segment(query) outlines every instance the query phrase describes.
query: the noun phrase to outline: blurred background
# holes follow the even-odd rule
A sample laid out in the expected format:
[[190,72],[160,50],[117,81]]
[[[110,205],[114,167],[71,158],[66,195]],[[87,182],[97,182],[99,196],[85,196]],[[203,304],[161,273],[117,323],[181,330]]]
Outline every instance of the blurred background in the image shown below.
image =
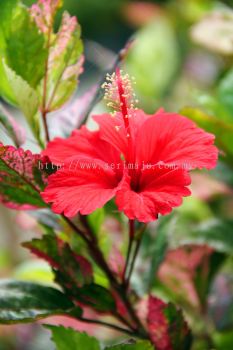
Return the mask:
[[[202,127],[216,135],[216,141],[220,151],[220,160],[217,169],[209,173],[197,172],[193,173],[192,197],[186,199],[183,206],[175,211],[175,215],[151,226],[147,238],[143,243],[142,258],[137,267],[139,276],[144,270],[143,262],[149,253],[152,257],[156,255],[153,245],[159,238],[159,234],[165,230],[167,239],[167,249],[162,262],[154,273],[154,290],[163,297],[178,302],[184,309],[198,336],[202,332],[201,328],[208,326],[213,335],[213,340],[200,336],[193,346],[193,350],[206,350],[210,349],[229,350],[233,349],[233,262],[232,258],[233,246],[233,5],[232,0],[224,1],[198,0],[141,1],[125,0],[64,0],[64,8],[77,17],[82,27],[82,34],[85,50],[85,68],[77,94],[80,98],[74,113],[74,123],[70,124],[70,129],[81,121],[82,116],[78,110],[82,110],[86,91],[94,89],[114,63],[119,52],[131,38],[133,40],[122,68],[137,79],[136,91],[139,101],[139,107],[151,114],[161,106],[170,111],[180,112],[192,119]],[[14,212],[0,206],[0,278],[10,277],[51,283],[52,277],[51,272],[46,264],[33,258],[19,243],[41,234],[34,217],[24,212]],[[32,350],[53,349],[48,333],[38,325],[21,326],[0,326],[0,350]],[[51,132],[63,134],[64,130],[57,130],[51,115],[50,125]],[[209,284],[204,286],[206,262],[209,270]],[[24,147],[37,151],[36,147],[30,138]],[[143,294],[143,290],[136,273],[134,281],[136,287]],[[9,140],[6,134],[1,129],[0,140],[6,144]],[[20,113],[11,110],[15,117],[23,124]],[[201,277],[197,280],[196,271],[202,271]],[[103,105],[99,104],[95,110],[103,110]],[[25,4],[31,5],[34,1],[24,0]],[[65,111],[60,111],[61,116],[64,117]],[[203,324],[198,324],[201,318]]]

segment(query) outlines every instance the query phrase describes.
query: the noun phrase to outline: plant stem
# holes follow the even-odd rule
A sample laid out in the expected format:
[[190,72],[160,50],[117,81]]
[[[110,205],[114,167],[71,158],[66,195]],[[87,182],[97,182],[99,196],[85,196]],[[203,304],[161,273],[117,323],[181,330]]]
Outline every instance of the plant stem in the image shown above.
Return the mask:
[[139,233],[138,232],[137,238],[136,245],[134,253],[131,264],[127,280],[126,281],[126,287],[127,289],[130,283],[130,280],[134,269],[136,260],[137,258],[141,243],[144,231],[145,231],[146,227],[146,225],[144,225]]
[[96,324],[102,326],[113,329],[120,332],[125,333],[129,335],[137,337],[138,335],[137,333],[113,324],[106,322],[98,320],[94,320],[81,317],[80,317],[76,319],[86,323]]
[[[134,324],[130,329],[134,330],[134,325],[136,325],[139,336],[140,334],[143,338],[148,337],[147,333],[144,328],[133,307],[127,295],[125,288],[120,284],[118,282],[115,276],[109,267],[101,251],[98,246],[95,242],[90,240],[88,237],[93,236],[91,231],[88,232],[88,236],[81,230],[68,218],[63,215],[63,217],[73,230],[85,241],[87,245],[91,255],[95,261],[105,273],[108,278],[110,283],[112,287],[116,292],[119,296],[125,305],[128,312]],[[90,226],[89,229],[90,231]]]
[[42,117],[43,123],[45,134],[46,142],[48,143],[50,140],[49,132],[46,118],[47,117],[47,113],[46,111],[42,111]]
[[48,37],[47,46],[48,54],[46,58],[45,65],[45,75],[43,83],[43,91],[42,104],[41,111],[44,128],[46,140],[47,144],[50,140],[49,132],[46,118],[47,116],[47,106],[46,108],[47,100],[47,88],[48,74],[49,56],[49,52],[51,36],[53,26],[53,22],[52,22],[49,27],[48,30]]
[[123,276],[122,284],[124,285],[126,281],[126,274],[128,267],[130,259],[132,248],[134,237],[134,220],[129,220],[129,242],[128,246],[127,253],[126,261],[124,269]]

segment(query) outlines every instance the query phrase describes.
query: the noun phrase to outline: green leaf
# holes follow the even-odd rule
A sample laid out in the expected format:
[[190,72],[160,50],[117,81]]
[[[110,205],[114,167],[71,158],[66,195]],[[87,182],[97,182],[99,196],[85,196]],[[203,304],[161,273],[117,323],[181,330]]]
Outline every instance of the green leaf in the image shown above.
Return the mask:
[[89,336],[85,333],[78,332],[70,328],[65,328],[61,326],[58,327],[54,326],[44,326],[52,332],[52,339],[56,345],[56,349],[59,350],[101,350],[99,343],[94,337]]
[[150,258],[150,266],[147,272],[144,273],[143,280],[143,284],[144,290],[149,291],[152,286],[156,277],[157,272],[159,268],[165,257],[168,246],[167,236],[166,231],[167,227],[166,222],[166,217],[160,219],[160,223],[157,229],[156,235],[152,234],[152,233],[146,237],[143,243],[144,248],[144,252],[143,257],[146,259]]
[[87,217],[88,222],[90,226],[94,233],[98,236],[98,234],[104,221],[105,215],[105,213],[104,208],[99,208],[89,215]]
[[[59,270],[55,270],[55,279],[58,284],[61,285],[68,295],[70,295],[73,299],[78,301],[93,308],[94,309],[99,312],[112,312],[116,310],[116,306],[115,300],[110,291],[103,287],[94,283],[84,285],[81,287],[76,286],[70,278],[70,276]],[[72,288],[69,287],[72,283]]]
[[72,309],[74,308],[74,304],[61,292],[58,290],[53,288],[31,283],[16,281],[0,281],[0,323],[4,324],[25,323],[30,322],[53,315],[66,314]]
[[[12,146],[4,146],[0,144],[0,199],[2,203],[8,207],[15,209],[27,209],[47,207],[40,195],[40,191],[44,188],[44,181],[46,180],[46,176],[40,170],[40,155],[34,155],[29,151],[25,151],[22,149],[17,149]],[[40,178],[35,178],[35,173],[40,174]]]
[[140,341],[136,342],[134,341],[130,341],[127,343],[116,345],[109,347],[105,348],[105,350],[156,350],[156,348],[148,341]]
[[136,93],[144,109],[149,112],[154,112],[155,106],[159,104],[159,100],[166,94],[171,87],[172,82],[179,68],[179,54],[176,35],[169,19],[162,15],[161,15],[140,30],[135,37],[135,41],[126,58],[126,70],[136,78],[137,84],[135,88]]
[[49,51],[46,48],[44,35],[38,31],[36,24],[31,19],[28,9],[18,1],[11,0],[9,1],[5,1],[1,4],[0,25],[0,71],[1,75],[0,92],[2,96],[11,102],[16,103],[15,95],[6,78],[2,63],[3,57],[8,67],[29,84],[32,88],[36,88],[44,75],[45,67],[45,61]]
[[31,282],[47,284],[52,284],[54,279],[54,276],[49,265],[45,262],[41,260],[33,259],[29,259],[20,264],[14,269],[13,278],[19,280],[27,281]]
[[231,349],[233,342],[233,332],[231,329],[230,331],[224,332],[217,332],[213,334],[214,343],[217,350],[226,350]]
[[211,219],[213,220],[208,220],[190,229],[188,233],[186,232],[180,239],[180,243],[185,244],[206,244],[211,247],[220,252],[232,254],[233,250],[233,233],[232,229],[233,225],[233,220],[227,219],[229,220]]
[[231,69],[227,74],[221,81],[218,88],[217,92],[219,101],[226,107],[231,115],[232,119],[232,123],[233,121],[233,69]]
[[26,137],[26,133],[24,129],[18,124],[5,108],[0,104],[0,122],[6,131],[8,135],[17,147],[21,146],[25,141]]
[[116,305],[115,300],[110,292],[105,288],[99,285],[93,283],[93,284],[86,285],[83,287],[77,290],[77,292],[76,297],[79,301],[91,306],[92,307],[96,310],[100,312],[110,312],[110,311],[114,312],[116,309]]
[[14,95],[8,82],[6,78],[2,63],[2,59],[5,55],[6,45],[6,38],[9,37],[10,33],[10,29],[12,21],[13,14],[15,10],[18,6],[19,1],[17,0],[8,0],[10,1],[5,1],[1,3],[0,19],[0,77],[1,75],[0,84],[0,95],[8,101],[15,103],[15,100]]
[[37,113],[39,108],[39,100],[36,91],[32,88],[29,85],[25,80],[18,75],[4,62],[3,65],[9,85],[11,88],[18,106],[21,110],[25,116],[30,126],[33,133],[37,140],[41,143],[40,138],[40,125],[38,115]]
[[222,220],[213,218],[204,220],[200,222],[193,222],[185,217],[179,210],[173,213],[167,217],[166,222],[164,227],[164,231],[167,235],[167,239],[169,243],[169,248],[172,249],[188,244],[203,245],[207,244],[208,246],[213,248],[217,251],[221,253],[232,253],[233,249],[233,233],[232,229],[233,225],[233,220],[229,219]]

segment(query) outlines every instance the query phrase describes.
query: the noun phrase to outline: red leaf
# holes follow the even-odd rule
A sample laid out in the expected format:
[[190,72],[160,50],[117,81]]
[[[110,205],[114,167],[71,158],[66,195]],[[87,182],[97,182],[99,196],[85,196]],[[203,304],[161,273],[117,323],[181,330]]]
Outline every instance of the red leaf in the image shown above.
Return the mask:
[[156,350],[186,350],[190,348],[191,340],[191,335],[186,322],[183,317],[182,312],[176,308],[173,304],[169,303],[167,304],[161,300],[155,297],[151,296],[149,297],[148,308],[147,323],[150,336],[152,343],[156,346]]
[[40,168],[41,157],[37,154],[33,155],[30,151],[25,151],[20,148],[18,149],[12,146],[5,146],[0,143],[0,201],[8,207],[15,209],[32,209],[40,207],[46,207],[46,205],[41,198],[40,193],[45,186],[47,175],[42,172]]
[[158,349],[159,350],[173,350],[172,348],[171,341],[169,336],[168,331],[169,324],[163,312],[166,307],[166,304],[161,300],[157,298],[150,296],[149,300],[148,319],[148,326],[151,339]]

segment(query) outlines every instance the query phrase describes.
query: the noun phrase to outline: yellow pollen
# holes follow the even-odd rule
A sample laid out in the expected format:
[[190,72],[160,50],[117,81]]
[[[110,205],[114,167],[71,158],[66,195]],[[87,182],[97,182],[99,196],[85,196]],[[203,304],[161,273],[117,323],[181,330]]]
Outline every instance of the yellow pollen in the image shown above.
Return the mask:
[[[116,112],[120,112],[123,105],[119,95],[119,87],[118,83],[119,83],[116,73],[115,72],[112,74],[107,74],[106,77],[106,81],[102,86],[102,87],[105,91],[104,100],[108,101],[107,102],[107,106]],[[124,73],[121,69],[120,74],[121,72],[121,82],[124,92],[121,96],[125,99],[127,107],[130,113],[133,113],[131,110],[135,109],[135,105],[139,102],[136,98],[136,94],[134,93],[133,86],[135,83],[135,77],[130,78],[129,74],[124,74]],[[130,117],[130,114],[125,117],[128,118]]]

